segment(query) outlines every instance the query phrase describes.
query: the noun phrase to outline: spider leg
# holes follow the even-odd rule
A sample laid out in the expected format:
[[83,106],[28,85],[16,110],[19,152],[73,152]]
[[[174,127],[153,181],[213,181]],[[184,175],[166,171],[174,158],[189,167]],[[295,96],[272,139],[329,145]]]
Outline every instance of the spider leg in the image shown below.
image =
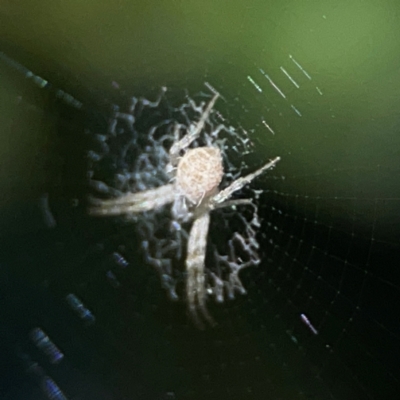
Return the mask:
[[215,93],[214,97],[211,100],[204,111],[199,120],[196,124],[191,124],[189,128],[188,133],[184,136],[178,141],[171,146],[170,152],[170,164],[174,166],[178,164],[179,155],[180,151],[186,149],[192,142],[198,138],[200,134],[204,127],[206,121],[209,116],[212,109],[215,103],[219,96],[219,93]]
[[91,201],[93,205],[88,209],[89,215],[104,216],[118,215],[130,213],[139,213],[159,208],[166,204],[174,201],[175,195],[174,186],[173,184],[169,184],[157,188],[137,193],[130,193],[118,198],[106,200],[92,199]]
[[200,329],[204,329],[204,325],[200,320],[196,304],[196,298],[197,294],[196,289],[196,283],[197,281],[196,276],[196,272],[195,268],[189,268],[187,262],[187,272],[186,289],[188,306],[188,310],[191,316],[196,324]]
[[202,315],[211,325],[216,324],[206,308],[206,293],[204,267],[208,232],[210,220],[210,216],[209,213],[204,213],[193,221],[188,242],[186,265],[187,272],[186,291],[188,306],[188,310],[197,325],[203,329],[203,325],[199,317],[198,311],[200,311]]
[[265,171],[274,167],[276,163],[280,160],[280,157],[276,157],[276,158],[266,164],[254,172],[246,176],[241,177],[234,181],[226,188],[215,195],[210,201],[210,205],[211,209],[215,209],[220,204],[227,200],[233,193],[239,190],[249,183],[255,178],[260,175]]
[[223,208],[232,206],[233,207],[239,205],[248,205],[253,204],[253,200],[251,199],[236,199],[234,200],[228,200],[221,203],[215,205],[213,209]]
[[212,326],[215,325],[215,322],[208,311],[206,305],[206,297],[207,293],[206,292],[205,284],[204,263],[202,269],[197,271],[196,282],[196,288],[198,307],[202,315]]

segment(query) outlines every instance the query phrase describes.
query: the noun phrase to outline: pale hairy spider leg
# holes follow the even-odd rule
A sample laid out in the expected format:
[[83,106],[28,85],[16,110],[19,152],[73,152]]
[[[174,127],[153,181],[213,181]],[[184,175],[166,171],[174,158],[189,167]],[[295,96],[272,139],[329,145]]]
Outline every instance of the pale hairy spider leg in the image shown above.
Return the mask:
[[108,216],[125,214],[130,213],[139,213],[159,208],[166,204],[174,201],[175,197],[174,185],[165,185],[158,188],[138,193],[132,193],[120,198],[105,200],[101,200],[95,205],[89,208],[88,211],[90,215],[101,216]]
[[235,191],[239,190],[249,183],[255,178],[260,175],[265,171],[273,167],[280,159],[280,157],[277,157],[271,161],[260,168],[254,172],[246,176],[238,178],[238,179],[231,183],[231,185],[226,188],[213,197],[211,203],[213,209],[216,205],[221,203],[228,199]]
[[228,207],[240,205],[251,205],[253,204],[253,200],[251,199],[236,199],[234,200],[228,200],[221,203],[215,204],[214,208],[213,209],[223,208]]
[[195,286],[196,278],[194,269],[187,269],[186,287],[188,310],[191,317],[200,329],[204,329],[204,325],[200,321],[197,311],[196,304],[196,291]]
[[205,286],[205,282],[204,263],[202,269],[197,271],[197,288],[196,290],[198,302],[198,306],[203,316],[212,326],[216,324],[214,320],[211,316],[207,309],[206,304],[206,296],[207,294]]
[[[170,154],[171,160],[176,160],[179,156],[179,152],[182,150],[187,148],[193,141],[197,139],[204,127],[206,121],[215,103],[219,96],[217,92],[207,106],[200,119],[197,124],[193,124],[189,126],[189,131],[182,139],[177,142],[173,144],[170,150]],[[171,161],[171,164],[174,165],[174,162]]]
[[206,293],[205,286],[204,267],[208,232],[210,220],[210,216],[209,213],[204,213],[194,221],[190,232],[187,249],[186,269],[187,269],[186,293],[188,301],[188,308],[191,315],[197,324],[202,325],[198,317],[198,307],[199,307],[204,317],[211,323],[213,323],[212,317],[208,313],[206,309],[205,302]]
[[114,198],[110,199],[102,200],[101,201],[102,206],[122,204],[138,203],[144,201],[151,199],[155,197],[168,197],[168,193],[174,190],[173,184],[168,184],[156,188],[143,191],[135,193],[127,193],[121,196]]
[[210,84],[208,82],[204,82],[204,84],[211,92],[215,94],[219,94],[217,90]]

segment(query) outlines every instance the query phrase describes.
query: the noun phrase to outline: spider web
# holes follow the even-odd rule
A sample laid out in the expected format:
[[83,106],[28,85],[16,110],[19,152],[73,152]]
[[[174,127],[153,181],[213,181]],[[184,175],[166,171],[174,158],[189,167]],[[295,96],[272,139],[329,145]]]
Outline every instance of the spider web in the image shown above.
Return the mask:
[[[232,179],[257,166],[267,158],[279,155],[283,159],[277,168],[240,193],[240,197],[258,197],[260,265],[242,270],[241,279],[248,294],[210,308],[220,326],[204,333],[197,332],[184,318],[184,308],[166,300],[157,274],[140,261],[141,254],[154,255],[155,248],[136,249],[146,243],[132,232],[132,224],[137,224],[142,239],[153,232],[156,218],[161,239],[171,230],[170,219],[164,211],[147,216],[128,224],[121,220],[85,222],[85,208],[80,204],[71,211],[69,200],[75,196],[83,200],[84,191],[76,188],[50,194],[50,204],[44,211],[53,212],[59,230],[57,242],[67,243],[59,256],[59,244],[49,270],[47,258],[52,241],[45,242],[45,255],[22,259],[32,273],[20,267],[20,258],[9,261],[10,271],[3,274],[5,301],[16,315],[26,315],[26,309],[16,306],[15,293],[32,301],[16,346],[14,338],[5,337],[24,367],[24,373],[34,378],[43,393],[58,399],[79,393],[98,398],[130,396],[141,398],[222,398],[331,399],[388,399],[396,397],[399,384],[399,326],[400,282],[397,264],[399,249],[398,141],[396,115],[377,122],[380,108],[377,104],[367,105],[354,98],[341,108],[330,95],[329,74],[304,60],[301,51],[290,47],[272,61],[257,61],[243,72],[223,71],[238,84],[234,87],[204,71],[202,81],[211,81],[226,100],[217,102],[215,122],[238,127],[238,135],[228,132],[227,139],[234,139],[226,148],[226,165],[232,164]],[[141,123],[149,128],[158,120],[167,121],[194,117],[188,96],[169,88],[161,103],[143,108]],[[221,250],[222,258],[230,247],[220,248],[232,238],[230,230],[243,230],[254,214],[251,209],[225,210],[214,214],[209,240]],[[102,140],[94,137],[109,130],[109,112],[101,112],[103,122],[98,130],[91,125],[93,115],[80,121],[81,130],[72,138],[85,136],[85,151],[90,148],[93,163],[100,163]],[[166,181],[158,162],[162,157],[158,143],[143,154],[144,143],[139,143],[130,156],[134,159],[155,149],[159,176],[141,176],[143,187],[156,186]],[[245,131],[255,145],[241,165],[233,146],[246,138]],[[113,183],[118,168],[108,164],[95,171],[101,181]],[[204,88],[202,93],[192,89],[187,92],[198,104],[211,96]],[[23,389],[13,389],[4,377],[4,393],[10,390],[9,398],[22,398]],[[170,239],[178,244],[171,250],[176,257],[184,231],[184,227]],[[171,289],[181,278],[182,268],[173,268]],[[370,117],[354,111],[355,106],[364,106]],[[19,105],[25,113],[34,99]],[[377,90],[382,78],[367,83]],[[180,88],[191,88],[191,82],[181,81]],[[213,261],[214,249],[210,245],[208,259]],[[146,99],[157,99],[157,91],[153,91]],[[129,123],[121,122],[124,130],[129,132]],[[95,241],[85,236],[94,230]],[[58,196],[69,205],[58,205]],[[18,243],[18,248],[29,248],[28,244]],[[107,376],[107,382],[100,382],[99,376]],[[70,240],[70,231],[79,238]],[[68,112],[77,105],[67,104]],[[119,142],[112,151],[122,148]]]
[[[120,196],[126,193],[135,193],[163,186],[171,182],[171,177],[166,171],[169,160],[169,148],[190,130],[190,126],[200,120],[207,104],[211,99],[210,95],[197,102],[186,93],[186,102],[175,107],[168,104],[167,89],[163,88],[156,101],[133,97],[129,101],[125,112],[116,106],[111,116],[108,129],[105,134],[94,134],[91,148],[88,152],[90,185],[94,190],[94,196],[98,196],[102,192],[107,195]],[[257,207],[254,203],[247,206],[251,211],[243,214],[235,209],[242,206],[232,208],[229,220],[233,220],[235,228],[229,226],[227,212],[216,210],[213,214],[225,215],[218,223],[211,224],[211,230],[223,224],[232,237],[210,243],[206,266],[207,286],[217,302],[223,302],[226,291],[227,298],[234,299],[236,292],[244,294],[245,290],[239,279],[240,270],[249,266],[258,264],[260,259],[257,253],[259,245],[256,238],[257,229],[260,225],[257,212]],[[183,282],[186,273],[183,269],[190,223],[182,224],[179,220],[173,219],[168,206],[140,214],[132,214],[122,217],[129,223],[133,223],[141,238],[140,240],[146,264],[153,266],[159,274],[163,286],[172,300],[184,297],[183,293],[177,294],[177,285]],[[234,157],[250,153],[252,144],[245,132],[219,122],[223,118],[219,112],[216,119],[212,114],[207,120],[201,135],[190,147],[207,146],[218,146],[221,150],[226,168],[226,172],[221,188],[225,187],[240,176],[245,166],[244,160],[238,168],[233,164]]]

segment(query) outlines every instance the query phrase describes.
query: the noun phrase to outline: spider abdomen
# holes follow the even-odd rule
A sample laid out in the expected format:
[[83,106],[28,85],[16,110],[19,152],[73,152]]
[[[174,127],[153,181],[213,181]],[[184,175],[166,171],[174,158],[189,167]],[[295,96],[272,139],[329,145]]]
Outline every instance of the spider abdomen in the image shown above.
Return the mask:
[[212,194],[218,188],[223,176],[223,169],[221,152],[219,148],[213,147],[200,147],[189,149],[180,160],[177,167],[176,178],[176,184],[178,188],[185,197],[194,204],[198,204],[204,198]]

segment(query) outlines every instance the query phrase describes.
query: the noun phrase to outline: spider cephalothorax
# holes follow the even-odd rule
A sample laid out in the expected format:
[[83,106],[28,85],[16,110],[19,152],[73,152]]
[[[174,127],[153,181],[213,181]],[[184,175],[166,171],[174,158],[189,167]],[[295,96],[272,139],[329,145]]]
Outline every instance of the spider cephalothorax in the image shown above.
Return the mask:
[[[218,190],[224,174],[221,150],[213,144],[191,148],[190,147],[199,137],[219,95],[216,91],[214,96],[203,112],[198,122],[191,124],[182,138],[175,140],[169,151],[169,162],[166,169],[172,178],[171,183],[155,188],[136,193],[130,193],[108,200],[95,200],[89,210],[90,215],[105,216],[139,213],[159,208],[169,203],[173,203],[171,212],[175,220],[182,221],[193,221],[188,240],[186,263],[186,294],[189,311],[197,323],[201,325],[198,313],[200,311],[203,317],[211,323],[214,322],[206,309],[206,300],[210,289],[206,290],[205,260],[207,241],[210,219],[210,213],[213,209],[242,204],[252,204],[250,199],[229,200],[233,193],[239,190],[249,183],[256,177],[272,167],[279,161],[278,157],[264,165],[253,173],[235,180],[225,189]],[[177,125],[174,133],[179,133],[181,126]],[[216,297],[222,297],[220,293]]]

